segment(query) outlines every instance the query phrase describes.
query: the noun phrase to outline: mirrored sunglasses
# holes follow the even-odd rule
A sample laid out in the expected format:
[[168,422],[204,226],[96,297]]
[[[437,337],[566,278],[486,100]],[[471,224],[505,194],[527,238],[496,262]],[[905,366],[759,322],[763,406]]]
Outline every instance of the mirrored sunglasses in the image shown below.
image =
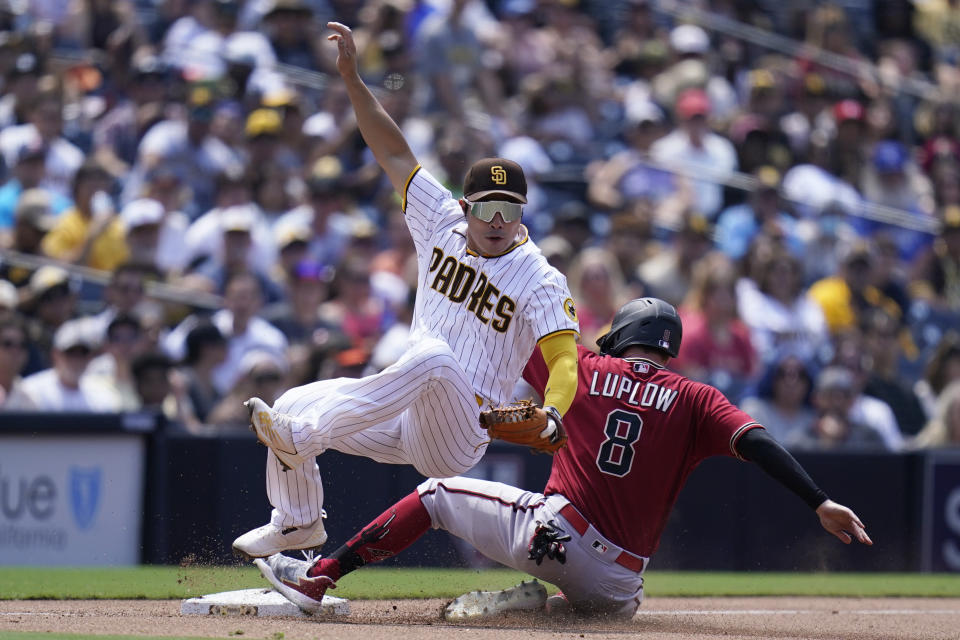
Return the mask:
[[522,215],[523,205],[518,203],[503,201],[494,201],[472,202],[466,199],[469,213],[473,216],[484,222],[491,222],[499,212],[504,221],[509,223],[520,219]]

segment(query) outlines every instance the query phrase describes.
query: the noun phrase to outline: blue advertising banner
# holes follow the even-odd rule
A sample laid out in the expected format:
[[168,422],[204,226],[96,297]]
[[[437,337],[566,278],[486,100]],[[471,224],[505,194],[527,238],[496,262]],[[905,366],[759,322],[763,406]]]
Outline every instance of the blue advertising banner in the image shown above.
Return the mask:
[[119,434],[115,435],[88,435],[0,436],[0,565],[132,565],[140,562],[144,455],[144,438],[138,435]]
[[925,503],[922,538],[922,570],[930,572],[960,572],[960,450],[946,450],[927,453],[924,486]]

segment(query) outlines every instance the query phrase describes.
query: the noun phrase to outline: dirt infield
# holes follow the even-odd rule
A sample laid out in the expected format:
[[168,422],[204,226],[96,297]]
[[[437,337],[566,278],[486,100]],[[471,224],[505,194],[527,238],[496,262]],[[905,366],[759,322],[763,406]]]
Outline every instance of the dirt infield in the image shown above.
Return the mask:
[[440,619],[439,612],[445,603],[439,600],[351,601],[352,615],[332,621],[319,619],[180,616],[178,601],[0,601],[0,631],[24,631],[175,636],[258,638],[291,640],[329,638],[348,640],[450,640],[520,638],[621,638],[632,634],[647,639],[791,639],[795,638],[868,640],[895,639],[955,639],[960,637],[960,599],[886,598],[852,599],[762,597],[758,598],[648,598],[634,620],[622,621],[550,618],[543,614],[515,614],[484,624],[449,624]]

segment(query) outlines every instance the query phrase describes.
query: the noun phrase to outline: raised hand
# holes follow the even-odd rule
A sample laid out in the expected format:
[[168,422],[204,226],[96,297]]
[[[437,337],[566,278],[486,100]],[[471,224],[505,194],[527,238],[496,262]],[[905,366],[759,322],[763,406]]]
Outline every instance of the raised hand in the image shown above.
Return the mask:
[[854,538],[862,544],[873,545],[872,541],[866,532],[863,524],[852,510],[831,500],[827,500],[815,510],[823,527],[829,532],[846,544],[850,544]]
[[338,47],[338,56],[336,61],[336,65],[339,73],[345,77],[358,74],[357,53],[356,45],[354,41],[351,29],[342,23],[336,22],[328,22],[327,27],[335,32],[327,37],[328,40],[336,42]]

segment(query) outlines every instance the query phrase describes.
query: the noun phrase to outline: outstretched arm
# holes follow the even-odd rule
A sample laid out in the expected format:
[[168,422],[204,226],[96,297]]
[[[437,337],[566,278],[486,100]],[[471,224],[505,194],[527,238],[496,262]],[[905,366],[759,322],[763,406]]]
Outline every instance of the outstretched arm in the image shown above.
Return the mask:
[[338,22],[330,22],[326,25],[335,32],[327,38],[336,42],[338,46],[337,69],[345,83],[347,93],[356,114],[357,124],[364,139],[399,194],[404,198],[406,184],[418,163],[398,126],[387,113],[360,77],[357,64],[357,50],[350,28]]
[[854,538],[863,544],[872,545],[872,541],[866,533],[864,525],[852,510],[828,499],[816,509],[818,516],[823,527],[846,544],[850,544]]
[[791,490],[815,510],[824,528],[847,545],[854,539],[866,545],[872,545],[872,541],[867,534],[863,524],[852,510],[827,498],[793,456],[762,428],[754,428],[743,434],[736,443],[736,450],[740,456],[757,464],[769,475]]

